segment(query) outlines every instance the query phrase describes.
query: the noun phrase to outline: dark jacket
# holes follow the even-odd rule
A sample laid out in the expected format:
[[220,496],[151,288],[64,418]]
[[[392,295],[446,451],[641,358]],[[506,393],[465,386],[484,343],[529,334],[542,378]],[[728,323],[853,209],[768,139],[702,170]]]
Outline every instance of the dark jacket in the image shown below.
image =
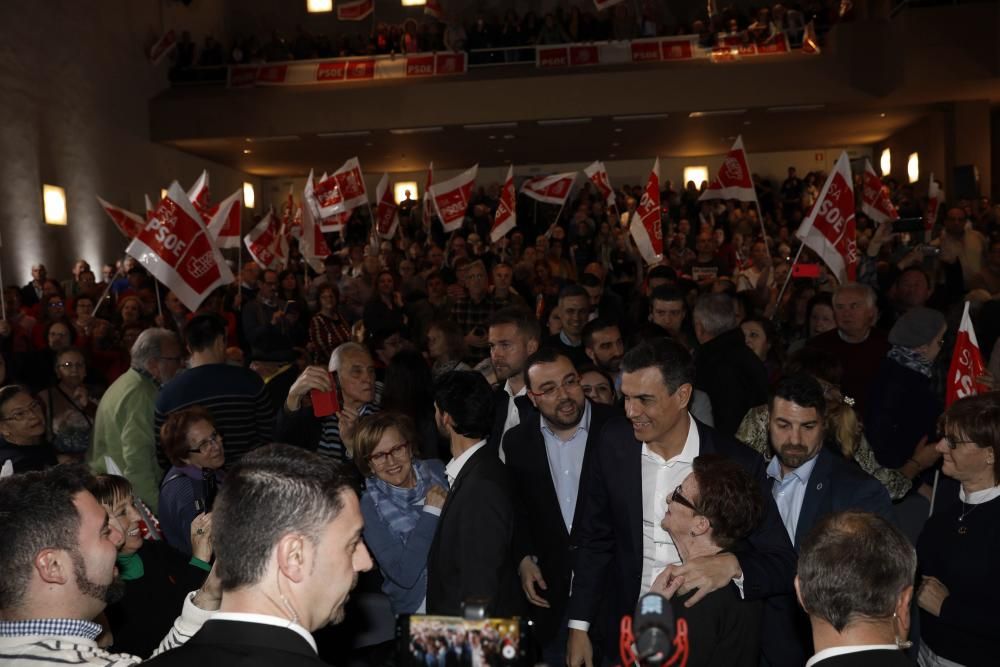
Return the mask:
[[196,665],[211,665],[230,667],[272,667],[279,664],[283,667],[326,666],[307,641],[293,630],[281,627],[249,622],[221,620],[209,620],[188,642],[177,648],[164,653],[145,663],[157,667],[192,667]]
[[864,416],[865,434],[878,462],[884,467],[893,469],[900,468],[912,456],[914,449],[922,437],[933,437],[936,432],[936,423],[944,407],[940,399],[934,392],[932,379],[887,358],[882,363],[868,393],[867,407]]
[[[498,448],[503,438],[510,397],[505,390],[503,384],[493,389],[493,395],[495,406],[494,423],[487,443],[494,448]],[[529,398],[525,395],[514,399],[519,416],[519,423],[523,423],[533,415],[539,414]]]
[[[531,605],[528,612],[537,625],[536,636],[544,642],[552,639],[559,630],[569,598],[572,575],[571,564],[571,540],[566,528],[555,489],[539,421],[539,413],[534,413],[533,417],[510,430],[503,439],[507,465],[511,477],[515,510],[513,560],[516,567],[525,556],[535,556],[548,589],[540,592],[551,605],[548,609]],[[599,433],[607,421],[620,413],[619,409],[591,402],[591,417],[584,460],[585,468]],[[578,492],[576,517],[587,491],[582,480]]]
[[[643,528],[641,448],[628,419],[612,418],[602,430],[584,470],[585,499],[579,508],[574,527],[573,588],[569,605],[569,618],[600,624],[604,627],[606,656],[618,654],[619,622],[623,615],[633,615],[640,591],[642,571]],[[755,452],[732,438],[696,422],[700,440],[700,453],[720,454],[739,463],[758,481],[765,503],[765,513],[759,526],[748,538],[749,550],[734,551],[744,575],[744,593],[747,600],[764,599],[761,640],[762,652],[772,666],[801,666],[805,660],[804,646],[794,625],[793,581],[796,557],[768,488],[763,459]],[[601,599],[607,599],[607,612],[599,613]]]
[[438,528],[428,556],[427,614],[462,616],[462,602],[473,600],[485,605],[488,616],[517,616],[523,608],[524,602],[516,567],[512,560],[511,550],[514,516],[508,472],[497,456],[497,451],[487,443],[468,459],[452,485],[439,519]]
[[913,663],[902,650],[876,649],[871,649],[842,655],[830,657],[813,663],[813,667],[912,667]]
[[22,473],[32,471],[39,471],[54,466],[58,463],[54,450],[47,442],[36,445],[24,446],[13,444],[0,437],[0,468],[8,459],[12,462],[14,473]]
[[735,434],[743,418],[750,409],[768,402],[768,374],[763,362],[747,347],[742,331],[738,327],[719,335],[701,346],[697,356],[695,387],[707,393],[711,401],[716,430],[728,436]]

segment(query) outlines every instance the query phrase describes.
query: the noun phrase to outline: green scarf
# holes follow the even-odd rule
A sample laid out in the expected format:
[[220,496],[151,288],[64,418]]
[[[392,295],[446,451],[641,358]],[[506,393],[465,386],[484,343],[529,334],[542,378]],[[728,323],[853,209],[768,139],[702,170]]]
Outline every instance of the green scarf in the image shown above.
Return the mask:
[[117,558],[117,563],[119,570],[120,576],[123,581],[131,581],[139,579],[144,575],[144,568],[143,563],[138,553],[128,555],[119,555]]

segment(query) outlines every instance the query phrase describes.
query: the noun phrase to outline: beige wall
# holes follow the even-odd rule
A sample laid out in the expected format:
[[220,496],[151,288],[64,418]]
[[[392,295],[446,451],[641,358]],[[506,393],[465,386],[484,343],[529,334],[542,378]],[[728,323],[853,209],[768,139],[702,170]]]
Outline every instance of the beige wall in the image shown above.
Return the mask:
[[[194,27],[222,25],[222,3],[196,2],[189,9],[178,3],[149,0],[106,0],[91,2],[17,0],[4,3],[0,13],[0,182],[0,229],[3,245],[1,254],[4,284],[27,282],[32,262],[43,261],[55,277],[67,277],[72,260],[81,256],[94,264],[120,257],[127,243],[99,208],[95,195],[142,213],[144,192],[154,197],[175,178],[187,188],[204,167],[209,169],[215,195],[229,194],[245,180],[257,183],[257,179],[152,142],[149,137],[149,99],[166,86],[166,62],[154,68],[145,57],[145,47],[163,24]],[[47,227],[42,220],[41,184],[56,184],[67,190],[68,226]]]

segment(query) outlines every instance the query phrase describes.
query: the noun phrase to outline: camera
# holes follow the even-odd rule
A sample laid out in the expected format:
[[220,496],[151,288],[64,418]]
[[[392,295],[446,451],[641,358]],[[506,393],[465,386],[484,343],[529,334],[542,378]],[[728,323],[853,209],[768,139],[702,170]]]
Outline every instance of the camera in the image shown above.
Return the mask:
[[[484,614],[474,614],[482,617],[475,618],[423,615],[400,615],[397,621],[398,666],[407,667],[424,667],[428,664],[485,665],[496,665],[514,667],[527,667],[533,664],[531,646],[530,621],[518,618],[486,618]],[[466,616],[475,616],[467,611]]]

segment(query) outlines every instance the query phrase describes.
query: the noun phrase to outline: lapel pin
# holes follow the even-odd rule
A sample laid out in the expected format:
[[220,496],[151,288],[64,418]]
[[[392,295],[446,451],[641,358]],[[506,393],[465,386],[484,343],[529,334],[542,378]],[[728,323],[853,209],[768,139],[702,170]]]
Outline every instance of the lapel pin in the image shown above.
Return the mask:
[[823,483],[821,482],[817,484],[816,489],[818,490],[822,490],[823,486]]

